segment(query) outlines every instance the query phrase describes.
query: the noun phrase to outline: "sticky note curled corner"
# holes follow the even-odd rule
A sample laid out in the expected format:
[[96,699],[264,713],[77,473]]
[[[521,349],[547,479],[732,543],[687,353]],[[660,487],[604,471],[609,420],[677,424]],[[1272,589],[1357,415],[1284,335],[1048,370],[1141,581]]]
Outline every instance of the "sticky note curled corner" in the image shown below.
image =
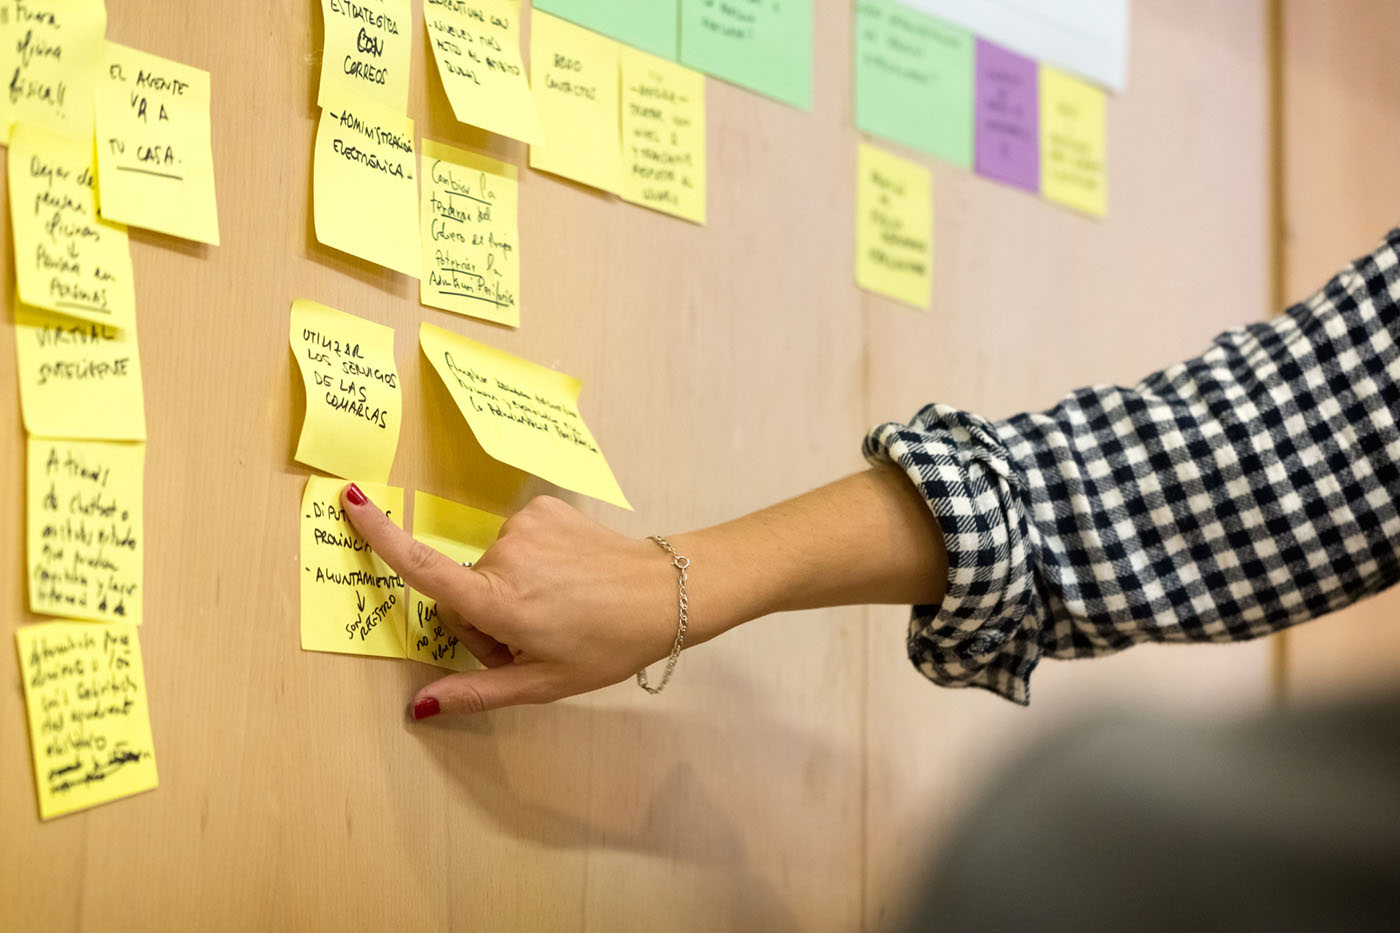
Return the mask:
[[15,633],[27,710],[40,818],[48,819],[156,788],[158,781],[138,632],[131,624],[63,620],[22,626]]
[[[413,537],[447,556],[456,563],[475,563],[495,540],[504,521],[503,517],[415,490],[413,518]],[[407,654],[410,659],[457,671],[476,669],[482,667],[438,615],[436,600],[409,588],[407,620]]]
[[424,22],[443,86],[455,116],[461,122],[528,143],[534,143],[540,136],[540,125],[520,52],[521,12],[519,0],[476,0],[469,4],[454,0],[423,0]]
[[210,115],[210,79],[209,72],[115,43],[106,42],[97,85],[97,152],[100,210],[104,218],[210,244],[219,244]]
[[135,325],[120,330],[109,325],[80,321],[22,304],[15,300],[15,338],[21,409],[26,430],[31,436],[113,440],[144,440],[146,436],[141,366]]
[[869,144],[861,143],[858,152],[856,261],[857,281],[861,287],[926,310],[931,304],[933,247],[932,186],[930,171],[926,167],[910,162]]
[[306,398],[306,414],[295,457],[296,461],[346,479],[361,478],[377,482],[386,482],[396,453],[402,418],[402,391],[394,357],[393,329],[306,299],[294,300],[290,318],[290,344],[302,375]]
[[631,508],[603,454],[578,411],[577,402],[581,386],[579,380],[424,322],[420,327],[420,343],[424,353],[450,393],[484,451],[493,458],[563,487],[626,508]]
[[[308,479],[301,504],[301,547],[300,626],[302,650],[404,659],[404,583],[397,573],[376,556],[344,515],[340,494],[346,484],[343,480],[313,476]],[[403,520],[403,489],[359,480],[356,485],[400,527]]]

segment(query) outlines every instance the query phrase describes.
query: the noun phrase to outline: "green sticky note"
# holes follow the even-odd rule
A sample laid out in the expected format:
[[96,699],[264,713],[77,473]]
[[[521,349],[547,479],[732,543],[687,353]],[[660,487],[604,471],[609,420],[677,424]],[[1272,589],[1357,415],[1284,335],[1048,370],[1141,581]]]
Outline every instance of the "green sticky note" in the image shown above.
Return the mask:
[[535,0],[532,8],[550,13],[574,23],[660,57],[676,60],[678,50],[678,0]]
[[812,0],[681,0],[681,61],[689,66],[803,109],[810,109],[812,101]]
[[857,125],[862,131],[888,139],[970,169],[973,158],[974,96],[973,91],[974,43],[970,34],[890,0],[859,0],[856,17],[855,108]]

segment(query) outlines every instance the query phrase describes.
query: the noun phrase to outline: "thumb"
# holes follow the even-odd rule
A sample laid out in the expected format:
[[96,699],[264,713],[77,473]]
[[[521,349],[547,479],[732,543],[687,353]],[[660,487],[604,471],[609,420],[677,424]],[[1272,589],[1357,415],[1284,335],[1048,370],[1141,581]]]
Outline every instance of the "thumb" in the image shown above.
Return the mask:
[[412,708],[414,719],[423,719],[443,711],[456,714],[473,714],[513,705],[549,702],[563,695],[547,663],[535,661],[519,661],[498,667],[449,675],[423,687],[415,697]]

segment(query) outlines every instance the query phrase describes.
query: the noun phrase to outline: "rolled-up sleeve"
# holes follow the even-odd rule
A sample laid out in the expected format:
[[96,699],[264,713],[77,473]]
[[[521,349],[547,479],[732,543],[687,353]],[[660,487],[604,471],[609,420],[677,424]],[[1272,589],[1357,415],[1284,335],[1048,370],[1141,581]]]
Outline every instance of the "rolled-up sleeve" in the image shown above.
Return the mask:
[[1224,333],[1204,354],[1151,375],[1135,386],[1079,389],[1049,411],[991,422],[945,405],[929,405],[908,424],[879,424],[865,438],[866,457],[899,465],[919,490],[943,532],[948,556],[947,592],[940,604],[913,607],[908,639],[909,657],[924,675],[945,686],[981,686],[1023,705],[1029,701],[1029,678],[1040,657],[1079,658],[1108,654],[1141,642],[1237,641],[1264,635],[1346,605],[1391,585],[1399,572],[1400,517],[1394,504],[1400,492],[1400,355],[1395,340],[1400,331],[1400,229],[1375,251],[1347,267],[1310,298],[1272,320]]

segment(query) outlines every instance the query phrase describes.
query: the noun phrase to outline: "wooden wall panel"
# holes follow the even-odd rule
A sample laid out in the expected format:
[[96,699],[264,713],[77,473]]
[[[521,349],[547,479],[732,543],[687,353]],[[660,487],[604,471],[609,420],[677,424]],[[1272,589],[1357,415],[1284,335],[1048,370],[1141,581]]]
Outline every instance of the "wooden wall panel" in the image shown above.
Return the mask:
[[[868,421],[904,420],[929,401],[943,401],[993,417],[1048,407],[1074,387],[1102,383],[1131,384],[1149,372],[1200,352],[1221,329],[1267,316],[1270,284],[1266,42],[1263,2],[1219,4],[1201,0],[1134,0],[1128,87],[1109,103],[1110,216],[1102,223],[1050,208],[1030,196],[939,165],[935,173],[936,273],[934,310],[922,317],[870,296],[863,300],[868,350]],[[1144,646],[1094,662],[1042,661],[1032,680],[1032,704],[1023,710],[982,691],[934,691],[904,657],[905,610],[871,610],[868,715],[868,929],[888,922],[965,805],[1014,751],[1074,716],[1103,709],[1142,705],[1210,714],[1245,712],[1264,705],[1268,694],[1268,647],[1264,642],[1234,646]]]
[[[429,320],[583,378],[582,408],[637,512],[566,498],[634,535],[710,524],[858,469],[863,429],[938,397],[994,415],[1045,404],[1080,382],[1129,379],[1195,350],[1219,327],[1267,312],[1262,3],[1136,2],[1131,87],[1111,105],[1112,218],[1098,224],[939,165],[936,309],[923,316],[863,295],[852,286],[853,174],[849,5],[817,0],[815,111],[802,113],[715,81],[708,82],[710,222],[701,229],[525,169],[521,188],[523,327],[514,332],[418,306],[416,283],[316,244],[308,204],[321,24],[311,0],[257,0],[214,13],[203,4],[109,0],[109,38],[211,70],[223,245],[214,249],[132,231],[148,411],[146,620],[142,633],[162,787],[156,792],[43,825],[37,819],[14,653],[1,650],[0,928],[731,930],[845,930],[884,923],[915,853],[937,843],[947,817],[1019,740],[1087,705],[1146,701],[1232,711],[1256,705],[1265,690],[1260,648],[1139,650],[1102,664],[1044,666],[1031,710],[926,685],[902,658],[902,611],[850,609],[771,618],[685,655],[672,688],[653,699],[628,684],[546,708],[505,711],[465,722],[406,723],[402,705],[435,671],[415,665],[299,651],[296,510],[305,470],[290,460],[305,401],[285,339],[290,300],[305,296],[396,327],[406,406],[393,482],[506,512],[547,487],[486,458],[418,354],[417,324]],[[409,107],[420,134],[524,163],[524,147],[456,124],[419,40]],[[20,502],[23,441],[13,380],[0,380],[0,494]],[[0,542],[0,603],[13,625],[28,623],[19,515]],[[0,360],[13,359],[13,332],[0,327]]]
[[[1400,139],[1392,129],[1400,123],[1400,103],[1391,91],[1400,81],[1395,36],[1400,35],[1400,7],[1382,0],[1354,0],[1325,4],[1281,0],[1282,111],[1281,141],[1283,242],[1281,279],[1288,301],[1303,299],[1343,264],[1371,249],[1387,230],[1400,224]],[[1400,683],[1400,594],[1392,591],[1289,633],[1285,678],[1288,694],[1299,699],[1393,687]]]

